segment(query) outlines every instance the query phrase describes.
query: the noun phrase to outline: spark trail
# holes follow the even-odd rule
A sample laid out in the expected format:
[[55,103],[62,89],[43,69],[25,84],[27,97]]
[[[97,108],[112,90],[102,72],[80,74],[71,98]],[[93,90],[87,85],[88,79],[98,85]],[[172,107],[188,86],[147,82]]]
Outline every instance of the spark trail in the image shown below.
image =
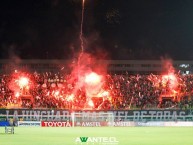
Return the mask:
[[80,82],[80,71],[82,67],[81,65],[82,65],[81,61],[83,60],[81,59],[84,52],[84,44],[83,35],[83,31],[84,17],[84,8],[85,10],[84,6],[85,0],[82,0],[82,10],[81,17],[80,32],[79,38],[80,40],[81,50],[79,55],[78,58],[78,63],[77,61],[78,67],[78,79]]
[[80,30],[80,34],[79,38],[80,36],[81,48],[81,53],[85,52],[84,51],[84,47],[83,34],[83,30],[84,16],[84,6],[85,0],[82,0],[82,10],[81,21]]

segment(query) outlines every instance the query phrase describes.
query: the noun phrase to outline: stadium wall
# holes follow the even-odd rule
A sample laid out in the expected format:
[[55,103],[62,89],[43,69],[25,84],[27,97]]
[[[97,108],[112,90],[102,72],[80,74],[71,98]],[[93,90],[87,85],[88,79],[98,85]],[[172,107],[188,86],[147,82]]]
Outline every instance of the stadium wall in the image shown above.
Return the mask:
[[[14,70],[18,70],[34,72],[34,71],[41,72],[61,72],[70,73],[71,71],[71,67],[70,69],[69,64],[72,64],[72,60],[59,60],[53,59],[55,60],[35,59],[29,59],[16,61],[14,60],[4,59],[6,60],[0,60],[0,73],[10,73],[14,71]],[[126,72],[130,74],[137,74],[135,73],[142,74],[151,74],[149,73],[159,74],[166,71],[167,72],[168,67],[165,67],[165,64],[160,60],[97,60],[97,65],[107,66],[107,71],[112,74],[122,74]],[[176,71],[180,71],[182,73],[192,73],[193,71],[193,61],[172,61],[172,67],[174,67]]]

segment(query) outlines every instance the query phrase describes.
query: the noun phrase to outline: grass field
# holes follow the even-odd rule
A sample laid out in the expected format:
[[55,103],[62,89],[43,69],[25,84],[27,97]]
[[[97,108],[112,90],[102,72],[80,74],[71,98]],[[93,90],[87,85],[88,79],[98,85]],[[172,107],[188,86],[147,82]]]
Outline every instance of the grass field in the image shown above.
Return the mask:
[[[23,127],[15,127],[15,134],[4,134],[4,127],[0,127],[0,145],[76,145],[77,143],[75,141],[77,137],[115,137],[118,141],[118,145],[193,145],[193,127],[97,127],[84,127],[66,128],[52,127],[54,128]],[[81,143],[83,145],[87,145],[87,143]],[[98,145],[96,142],[94,145]]]

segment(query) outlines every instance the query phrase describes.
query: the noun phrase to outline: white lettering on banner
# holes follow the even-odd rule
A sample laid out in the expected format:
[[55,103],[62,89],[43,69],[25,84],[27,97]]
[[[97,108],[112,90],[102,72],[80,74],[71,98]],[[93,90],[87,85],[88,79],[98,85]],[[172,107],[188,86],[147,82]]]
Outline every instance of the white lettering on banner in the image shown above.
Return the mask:
[[157,121],[162,119],[162,114],[163,112],[162,111],[158,111],[156,115],[156,119]]
[[118,114],[118,119],[121,120],[124,115],[125,117],[124,112],[125,111],[119,111]]
[[40,127],[41,126],[41,122],[39,121],[18,121],[18,127],[21,126],[27,126],[25,127],[33,126]]
[[69,120],[70,112],[68,111],[62,111],[62,114],[61,119],[64,120]]
[[48,114],[47,119],[47,121],[52,121],[53,119],[53,115],[51,114],[52,112],[51,111],[47,111],[47,116]]
[[30,118],[29,113],[29,111],[27,111],[29,110],[25,111],[26,113],[26,117],[25,115],[26,119],[26,120],[30,120],[29,116]]
[[34,111],[34,120],[40,120],[40,111]]
[[54,120],[55,121],[60,121],[61,117],[60,115],[60,111],[58,111],[56,112],[56,116]]
[[163,118],[164,121],[169,120],[170,120],[170,111],[164,111],[164,120]]
[[177,121],[177,112],[175,110],[172,115],[172,119]]
[[140,112],[139,111],[135,111],[133,112],[134,114],[133,120],[136,121],[140,120]]
[[135,126],[193,126],[193,122],[183,122],[179,121],[178,123],[178,121],[176,122],[172,121],[174,122],[169,121],[171,122],[161,121],[159,122],[137,122],[136,121]]
[[[79,111],[76,113],[81,113],[82,120],[89,122],[94,121],[96,121],[96,118],[101,115],[101,120],[103,120],[103,116],[102,113],[106,113],[111,112],[114,114],[115,120],[130,121],[144,121],[142,122],[149,121],[156,121],[154,120],[163,121],[186,121],[193,120],[193,113],[190,112],[192,111],[185,110],[187,111],[167,110],[142,110],[138,111],[138,110],[133,111],[129,110],[119,111],[120,110],[116,111]],[[54,111],[46,110],[5,110],[6,114],[5,115],[8,120],[11,117],[18,120],[23,117],[23,120],[27,120],[44,121],[64,121],[69,120],[71,116],[70,117],[71,112],[66,110],[52,110]]]
[[181,120],[185,120],[185,112],[180,112],[179,116],[181,117]]
[[43,118],[44,115],[46,115],[46,111],[42,111],[41,114],[41,120],[45,120]]
[[164,122],[164,126],[193,126],[193,122]]
[[[146,121],[148,118],[148,121],[155,121],[153,120],[160,121],[186,121],[187,119],[186,120],[186,115],[185,111],[178,111],[180,112],[174,111],[167,111],[163,110],[161,111],[144,111],[146,112],[142,111],[133,111],[133,121]],[[190,115],[189,116],[190,118]]]
[[137,122],[136,126],[164,126],[164,122]]
[[141,111],[141,119],[142,121],[146,121],[147,120],[143,118],[145,118],[145,115],[147,115],[147,111]]
[[120,126],[124,127],[125,126],[131,126],[131,123],[129,122],[125,122],[119,121],[121,122],[113,122],[113,125],[111,126],[118,126],[116,127]]
[[7,121],[10,117],[14,117],[12,118],[19,120],[19,118],[23,118],[21,119],[26,120],[45,121],[61,121],[65,120],[65,121],[70,119],[70,114],[69,116],[70,112],[68,111],[59,111],[59,110],[54,112],[54,111],[37,110],[13,110],[13,114],[12,112],[11,114],[9,110],[6,110],[6,115]]
[[14,112],[13,119],[18,120],[18,111],[16,109]]
[[152,121],[155,114],[156,116],[156,111],[149,111],[149,114],[151,115],[151,119]]
[[42,126],[49,127],[71,127],[71,126],[70,122],[48,122],[45,121],[41,123],[45,125]]
[[82,122],[82,125],[81,126],[94,127],[100,127],[101,126],[100,122]]

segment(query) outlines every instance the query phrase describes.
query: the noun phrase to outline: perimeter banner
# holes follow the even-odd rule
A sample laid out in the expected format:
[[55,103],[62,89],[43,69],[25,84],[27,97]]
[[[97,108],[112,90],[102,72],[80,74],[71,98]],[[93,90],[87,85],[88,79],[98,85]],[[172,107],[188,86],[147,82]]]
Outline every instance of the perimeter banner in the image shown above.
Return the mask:
[[9,118],[13,117],[13,119],[19,120],[21,119],[27,121],[66,121],[71,120],[71,113],[73,112],[82,113],[81,117],[85,119],[83,120],[89,120],[86,118],[96,118],[96,114],[108,113],[113,113],[114,115],[114,120],[117,121],[133,121],[137,122],[158,121],[193,121],[193,110],[120,110],[102,111],[97,110],[97,111],[88,110],[78,111],[80,110],[75,111],[65,110],[44,110],[36,109],[32,110],[28,109],[1,109],[0,112],[0,117],[3,117],[8,120]]
[[42,127],[72,127],[72,122],[56,121],[42,121],[41,124]]
[[33,126],[37,127],[41,127],[41,122],[39,121],[18,121],[17,124],[18,122],[18,126],[33,127],[31,126],[35,127]]

